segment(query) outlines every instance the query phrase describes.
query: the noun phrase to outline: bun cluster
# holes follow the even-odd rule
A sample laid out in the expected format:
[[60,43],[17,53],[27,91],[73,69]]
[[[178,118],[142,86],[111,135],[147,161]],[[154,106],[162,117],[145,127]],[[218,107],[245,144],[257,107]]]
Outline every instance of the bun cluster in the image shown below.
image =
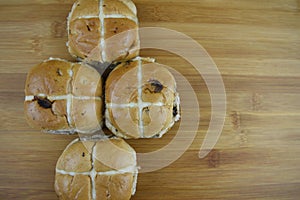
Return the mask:
[[[129,0],[78,0],[74,3],[68,18],[68,38],[67,47],[71,55],[77,58],[78,62],[71,62],[57,58],[50,58],[33,67],[28,73],[25,88],[25,99],[24,103],[25,113],[29,125],[46,133],[59,134],[73,134],[80,133],[84,140],[79,138],[69,144],[59,158],[56,166],[55,185],[55,190],[59,198],[63,200],[83,199],[88,200],[108,199],[115,200],[128,200],[135,192],[138,171],[136,153],[123,139],[154,138],[162,137],[180,118],[179,96],[176,90],[176,81],[172,74],[164,67],[156,63],[154,59],[139,57],[140,39],[139,41],[137,11],[133,2]],[[101,130],[104,124],[112,133],[105,136]]]

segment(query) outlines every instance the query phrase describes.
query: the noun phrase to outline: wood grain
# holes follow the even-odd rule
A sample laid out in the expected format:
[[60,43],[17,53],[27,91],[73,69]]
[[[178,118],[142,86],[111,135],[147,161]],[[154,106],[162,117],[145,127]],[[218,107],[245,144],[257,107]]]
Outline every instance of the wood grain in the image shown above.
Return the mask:
[[[227,113],[222,134],[214,150],[204,159],[198,159],[198,152],[209,125],[211,114],[211,106],[209,93],[206,84],[187,61],[171,53],[152,49],[142,51],[142,55],[156,57],[157,61],[175,68],[187,78],[196,92],[201,112],[199,129],[192,145],[180,158],[169,166],[156,172],[140,174],[136,194],[132,199],[144,200],[223,199],[299,199],[300,195],[300,42],[300,0],[294,0],[229,0],[213,0],[209,1],[189,0],[185,1],[173,0],[150,1],[142,0],[134,0],[138,8],[141,27],[152,26],[170,28],[186,34],[200,43],[208,52],[217,64],[223,78],[227,94]],[[63,149],[75,136],[60,136],[43,134],[28,127],[23,114],[24,84],[27,72],[34,65],[51,56],[72,60],[65,46],[67,40],[66,27],[66,18],[74,0],[0,0],[0,121],[0,199],[57,199],[53,188],[55,164]],[[151,152],[164,146],[172,140],[179,125],[178,123],[170,132],[161,139],[155,140],[131,140],[127,141],[139,152]],[[184,114],[193,112],[192,104]],[[184,131],[189,131],[188,125]]]

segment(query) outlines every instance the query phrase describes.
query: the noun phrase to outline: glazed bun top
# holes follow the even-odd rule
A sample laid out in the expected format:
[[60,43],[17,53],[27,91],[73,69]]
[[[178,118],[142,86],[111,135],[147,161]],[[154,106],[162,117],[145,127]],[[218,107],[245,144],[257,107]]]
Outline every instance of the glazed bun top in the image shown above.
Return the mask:
[[113,70],[107,79],[105,88],[106,116],[106,125],[115,135],[125,138],[142,138],[161,137],[174,123],[173,109],[176,104],[177,96],[175,79],[168,69],[154,62],[153,59],[142,58],[138,57],[131,62],[122,63]]
[[95,61],[103,63],[106,62],[110,63],[117,60],[127,60],[138,55],[139,49],[138,20],[136,14],[136,8],[133,2],[129,0],[77,0],[74,4],[68,18],[68,33],[69,39],[68,43],[69,51],[73,56],[90,61]]
[[83,199],[90,200],[113,199],[115,200],[120,199],[129,200],[132,194],[134,194],[137,180],[137,170],[136,153],[123,139],[112,138],[114,139],[103,139],[96,141],[81,141],[77,139],[70,143],[66,148],[58,160],[56,167],[55,190],[60,199]]
[[71,134],[76,132],[85,133],[92,133],[101,128],[102,122],[102,80],[100,75],[95,69],[84,63],[73,63],[60,59],[50,58],[32,68],[28,73],[25,88],[25,100],[24,104],[25,108],[25,113],[29,124],[33,127],[49,133],[62,133]]

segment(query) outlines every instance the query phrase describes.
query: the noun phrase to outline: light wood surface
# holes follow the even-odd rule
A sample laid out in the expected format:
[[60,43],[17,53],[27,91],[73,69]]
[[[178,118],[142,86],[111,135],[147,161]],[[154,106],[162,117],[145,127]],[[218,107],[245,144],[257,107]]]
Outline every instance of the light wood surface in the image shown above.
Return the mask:
[[[136,194],[132,199],[143,200],[153,200],[246,199],[300,199],[300,40],[300,0],[202,0],[173,1],[165,0],[155,1],[135,0],[138,10],[141,27],[152,26],[170,28],[181,32],[193,38],[205,47],[218,66],[223,78],[227,94],[227,113],[223,132],[214,150],[204,159],[198,159],[198,152],[207,131],[211,114],[210,97],[205,82],[186,61],[167,52],[151,49],[142,51],[142,55],[156,57],[158,62],[171,66],[180,71],[190,82],[197,94],[201,111],[200,124],[197,136],[188,150],[176,162],[165,168],[155,172],[140,174]],[[25,199],[50,200],[57,199],[53,186],[55,164],[62,151],[75,136],[61,136],[44,134],[30,128],[25,121],[23,111],[24,83],[28,70],[34,65],[51,56],[72,60],[66,49],[66,18],[74,0],[0,0],[0,7],[0,131],[0,199]],[[153,151],[169,143],[176,132],[178,124],[163,139],[153,140],[131,140],[127,141],[139,152]],[[194,111],[192,105],[186,114]]]

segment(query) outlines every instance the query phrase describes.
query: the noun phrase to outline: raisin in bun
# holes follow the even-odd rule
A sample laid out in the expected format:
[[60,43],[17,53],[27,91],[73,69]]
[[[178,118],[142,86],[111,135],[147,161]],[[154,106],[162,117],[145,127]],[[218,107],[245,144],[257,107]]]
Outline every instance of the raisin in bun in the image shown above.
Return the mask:
[[92,133],[101,129],[102,121],[102,83],[100,74],[93,68],[83,63],[72,63],[59,59],[50,58],[32,68],[28,74],[25,87],[25,100],[24,104],[25,108],[25,114],[28,122],[32,127],[40,129],[45,132],[60,134],[71,134],[76,132],[81,133]]
[[156,63],[155,63],[153,59],[147,59],[138,57],[129,62],[125,62],[120,64],[112,71],[107,79],[105,87],[105,101],[106,105],[105,118],[105,125],[116,135],[125,138],[145,138],[160,137],[170,129],[179,118],[179,97],[176,91],[176,83],[174,77],[167,69]]
[[140,42],[139,41],[137,11],[133,2],[129,0],[77,0],[74,4],[68,18],[68,41],[67,45],[70,53],[72,56],[90,61],[95,61],[103,63],[106,62],[110,63],[117,60],[127,60],[135,57],[138,55]]
[[136,190],[137,176],[138,172],[136,158],[136,152],[122,139],[113,138],[111,139],[104,139],[96,141],[80,141],[78,138],[68,145],[58,160],[56,167],[55,184],[55,190],[59,198],[63,200],[70,199],[99,200],[107,199],[114,200],[129,200]]

